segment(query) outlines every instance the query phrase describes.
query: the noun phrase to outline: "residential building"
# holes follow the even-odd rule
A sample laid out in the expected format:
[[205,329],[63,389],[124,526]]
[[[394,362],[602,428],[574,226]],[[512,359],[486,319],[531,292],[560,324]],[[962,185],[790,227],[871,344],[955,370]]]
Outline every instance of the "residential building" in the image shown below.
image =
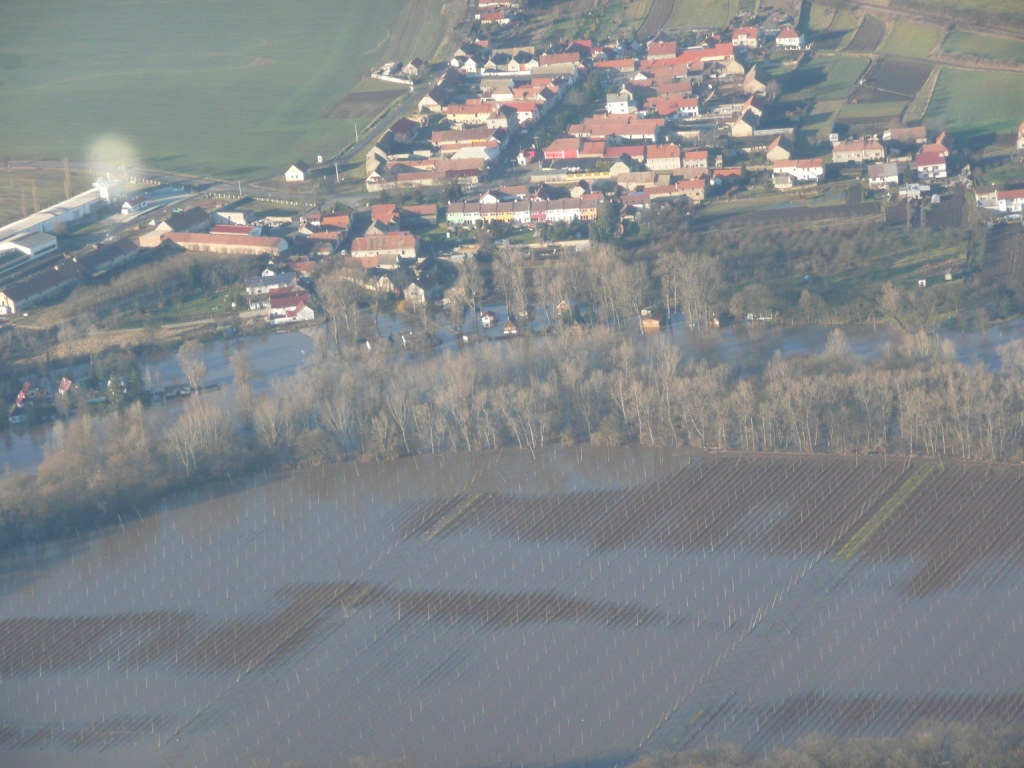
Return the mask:
[[277,308],[271,307],[268,318],[268,322],[273,325],[292,323],[306,321],[310,321],[315,318],[315,314],[311,307],[309,307],[305,300],[299,300],[294,306]]
[[759,29],[755,26],[749,26],[735,29],[732,34],[731,42],[735,48],[753,49],[758,47]]
[[739,116],[735,121],[731,123],[730,130],[731,136],[735,138],[749,138],[753,136],[759,122],[759,117],[752,110],[748,110]]
[[548,160],[561,159],[574,159],[579,157],[579,151],[581,146],[581,142],[579,138],[560,138],[555,140],[544,149],[544,159]]
[[308,177],[310,172],[310,168],[305,162],[301,160],[289,167],[285,174],[285,180],[288,182],[298,182],[305,181]]
[[945,157],[936,153],[919,153],[915,158],[915,162],[917,169],[917,175],[919,180],[930,180],[947,178],[947,166]]
[[651,41],[647,46],[647,59],[652,60],[671,59],[677,57],[677,42],[670,40],[666,41]]
[[676,144],[665,144],[659,145],[648,146],[646,150],[646,164],[648,169],[656,171],[671,170],[682,168],[682,155],[681,150]]
[[879,163],[873,164],[868,167],[868,173],[869,187],[874,188],[885,188],[891,185],[895,185],[899,184],[899,173],[898,164],[889,162],[891,163]]
[[857,140],[840,141],[833,146],[833,163],[860,163],[885,160],[885,149],[881,143],[873,139],[855,139]]
[[376,235],[369,235],[354,239],[351,248],[351,256],[365,267],[378,267],[386,269],[398,268],[402,259],[415,259],[418,253],[418,238],[406,231],[400,231]]
[[800,50],[804,45],[805,41],[804,36],[792,27],[787,27],[780,31],[775,39],[776,47],[789,50]]
[[818,158],[778,161],[773,163],[773,174],[788,176],[794,180],[804,182],[817,181],[824,176],[824,164],[822,159]]
[[290,290],[297,286],[297,275],[292,270],[283,272],[245,279],[244,283],[247,296],[270,295],[273,291]]
[[631,94],[627,90],[622,90],[616,94],[607,94],[605,108],[608,115],[627,115],[636,111],[636,108]]
[[1024,212],[1024,189],[1018,189],[1016,190],[1000,191],[996,193],[997,205],[997,210],[1004,213],[1020,213]]

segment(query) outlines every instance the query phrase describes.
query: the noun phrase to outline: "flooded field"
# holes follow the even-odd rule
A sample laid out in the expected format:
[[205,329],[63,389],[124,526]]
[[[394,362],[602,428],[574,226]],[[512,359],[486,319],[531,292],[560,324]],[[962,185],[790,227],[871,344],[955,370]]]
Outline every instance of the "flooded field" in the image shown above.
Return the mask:
[[1024,475],[1020,468],[867,458],[577,449],[407,459],[390,463],[325,467],[205,493],[83,542],[32,553],[6,567],[0,587],[0,764],[7,766],[163,766],[284,764],[339,767],[357,755],[371,759],[408,758],[414,766],[613,765],[645,751],[740,743],[757,752],[770,751],[815,730],[843,736],[899,734],[923,719],[972,720],[982,717],[1024,723],[1024,674],[1019,653],[1024,622]]

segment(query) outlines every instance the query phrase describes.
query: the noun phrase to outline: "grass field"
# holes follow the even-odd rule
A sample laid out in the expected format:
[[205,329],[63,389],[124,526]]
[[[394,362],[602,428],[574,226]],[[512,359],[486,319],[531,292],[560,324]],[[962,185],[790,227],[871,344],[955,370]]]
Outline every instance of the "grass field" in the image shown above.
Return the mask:
[[[922,10],[934,9],[938,13],[955,17],[959,16],[974,22],[984,21],[994,26],[1006,25],[1024,28],[1024,5],[1018,0],[914,0],[913,5]],[[897,8],[901,4],[897,1],[891,4]]]
[[875,101],[855,104],[846,103],[839,112],[839,116],[843,118],[854,118],[861,119],[866,118],[889,117],[899,116],[908,104],[904,101],[892,102]]
[[985,59],[1013,62],[1024,62],[1024,41],[1017,40],[1010,38],[966,32],[961,30],[953,30],[944,41],[942,48],[946,53],[957,54],[964,54]]
[[989,134],[1002,134],[1015,133],[1021,121],[1021,106],[1024,102],[1024,76],[1012,73],[956,70],[944,68],[941,72],[925,118],[927,123],[936,127],[958,132],[967,138]]
[[740,9],[740,0],[675,0],[674,10],[665,26],[666,31],[681,32],[702,28],[719,29],[727,25]]
[[[829,25],[823,31],[819,31],[812,38],[815,48],[822,50],[837,50],[850,40],[858,27],[859,19],[855,15],[844,9],[833,12]],[[812,21],[814,19],[812,5]]]
[[795,70],[772,72],[771,76],[779,80],[785,95],[780,99],[784,103],[805,101],[812,98],[818,101],[829,101],[846,99],[868,66],[868,60],[858,57],[836,56],[834,57],[817,57]]
[[878,52],[925,59],[939,42],[941,38],[942,29],[934,25],[922,24],[900,20],[894,26],[879,48]]
[[143,164],[171,170],[242,178],[277,173],[299,157],[330,156],[353,136],[353,119],[328,117],[373,65],[385,60],[433,57],[455,15],[441,13],[444,0],[345,0],[304,0],[300,2],[169,0],[132,5],[129,13],[120,0],[56,0],[45,5],[19,2],[6,8],[0,32],[0,130],[5,156],[22,159],[55,158],[90,159],[95,144],[106,136],[117,149],[107,154],[138,157]]

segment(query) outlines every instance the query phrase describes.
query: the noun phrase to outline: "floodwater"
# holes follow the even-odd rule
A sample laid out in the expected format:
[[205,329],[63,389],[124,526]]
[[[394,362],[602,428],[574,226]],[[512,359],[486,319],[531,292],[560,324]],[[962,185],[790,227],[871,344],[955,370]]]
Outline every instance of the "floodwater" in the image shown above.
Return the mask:
[[[713,502],[740,492],[731,483],[688,486],[716,459],[689,453],[632,448],[424,457],[313,469],[198,493],[89,540],[28,555],[9,564],[0,582],[0,761],[5,766],[336,766],[360,756],[370,759],[406,758],[422,768],[624,763],[642,751],[740,742],[760,754],[815,729],[845,735],[889,735],[925,718],[970,719],[983,715],[1019,722],[1024,711],[1024,592],[1018,551],[984,563],[982,577],[913,593],[905,588],[927,561],[929,546],[852,557],[833,545],[864,520],[809,517],[830,501],[836,474],[784,470],[795,490],[791,499],[772,482],[771,502],[742,509],[724,539],[715,530]],[[870,496],[873,486],[856,472],[875,473],[884,483],[861,511],[872,516],[917,477],[900,463],[848,462],[849,481]]]
[[[694,359],[742,367],[759,364],[778,351],[785,356],[819,354],[825,350],[827,338],[834,326],[769,326],[754,334],[741,324],[700,336],[694,335],[678,324],[668,331],[669,338],[679,345],[686,360]],[[252,387],[259,393],[274,379],[293,374],[314,352],[313,334],[323,330],[302,329],[207,343],[202,356],[207,368],[206,384],[228,386],[234,380],[229,358],[237,350],[247,351],[257,377]],[[982,362],[993,368],[999,367],[998,346],[1024,336],[1024,321],[1014,320],[992,327],[986,333],[943,331],[939,334],[953,342],[959,359],[965,363]],[[0,470],[32,471],[42,460],[51,429],[44,425],[0,431]],[[891,338],[887,326],[843,326],[853,352],[867,360],[878,358]],[[186,381],[174,353],[143,363],[142,377],[149,387],[155,388]],[[397,345],[406,326],[401,320],[381,314],[378,323],[382,338],[392,337]],[[486,305],[499,316],[498,326],[482,334],[489,338],[500,338],[507,315],[502,305]],[[460,342],[448,325],[440,329],[441,349],[457,349]]]

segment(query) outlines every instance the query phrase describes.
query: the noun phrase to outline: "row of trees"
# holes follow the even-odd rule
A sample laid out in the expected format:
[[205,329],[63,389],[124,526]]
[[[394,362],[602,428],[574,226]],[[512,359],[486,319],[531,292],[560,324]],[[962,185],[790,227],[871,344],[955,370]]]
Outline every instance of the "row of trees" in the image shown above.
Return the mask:
[[[235,355],[233,394],[194,395],[175,418],[166,422],[166,410],[144,412],[139,404],[108,416],[102,430],[87,416],[59,425],[37,477],[9,476],[0,485],[0,506],[10,539],[40,524],[64,527],[79,520],[82,509],[112,513],[200,479],[226,476],[276,464],[321,463],[343,459],[376,460],[429,452],[492,450],[504,446],[535,449],[554,444],[570,444],[684,446],[720,450],[824,452],[899,452],[978,460],[1024,459],[1024,342],[1016,341],[1001,347],[1002,369],[958,363],[950,343],[919,333],[905,336],[873,364],[852,355],[842,331],[833,331],[824,354],[803,358],[772,357],[758,375],[740,376],[727,366],[682,360],[679,348],[667,336],[649,337],[644,344],[602,325],[556,336],[470,346],[460,351],[411,359],[383,345],[370,352],[351,345],[338,349],[324,337],[313,360],[293,376],[274,381],[265,392],[254,394],[252,369],[244,355]],[[185,349],[181,358],[196,386],[202,381],[201,364],[191,365],[194,350]]]

